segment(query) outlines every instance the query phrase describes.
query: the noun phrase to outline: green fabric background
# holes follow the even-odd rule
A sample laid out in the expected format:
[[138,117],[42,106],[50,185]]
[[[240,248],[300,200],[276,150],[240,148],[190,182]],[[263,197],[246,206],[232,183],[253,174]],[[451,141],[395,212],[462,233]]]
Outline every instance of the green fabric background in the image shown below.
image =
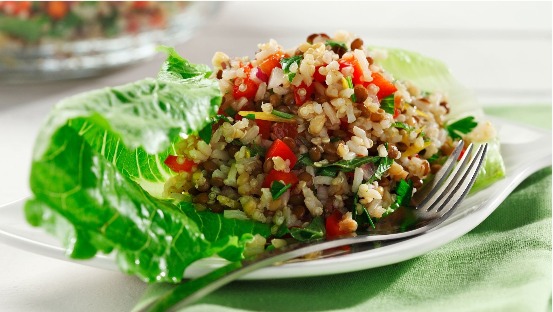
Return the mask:
[[[414,311],[551,311],[552,278],[551,239],[551,166],[532,175],[515,189],[490,217],[472,231],[458,239],[438,249],[417,258],[393,265],[350,273],[321,277],[258,281],[239,281],[228,285],[182,311]],[[485,109],[488,114],[551,129],[551,105],[539,106],[526,106],[500,107]],[[155,286],[148,291],[156,291]]]

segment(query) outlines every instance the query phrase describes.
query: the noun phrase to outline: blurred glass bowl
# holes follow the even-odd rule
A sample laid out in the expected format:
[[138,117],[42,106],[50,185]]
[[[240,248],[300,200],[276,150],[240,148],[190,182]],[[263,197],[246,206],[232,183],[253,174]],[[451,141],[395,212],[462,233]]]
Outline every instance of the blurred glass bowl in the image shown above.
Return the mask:
[[111,2],[48,1],[44,2],[24,1],[0,1],[0,82],[18,82],[77,78],[98,75],[108,70],[131,64],[154,55],[158,45],[163,44],[174,46],[188,39],[194,30],[215,13],[219,4],[215,2],[169,2],[147,1]]

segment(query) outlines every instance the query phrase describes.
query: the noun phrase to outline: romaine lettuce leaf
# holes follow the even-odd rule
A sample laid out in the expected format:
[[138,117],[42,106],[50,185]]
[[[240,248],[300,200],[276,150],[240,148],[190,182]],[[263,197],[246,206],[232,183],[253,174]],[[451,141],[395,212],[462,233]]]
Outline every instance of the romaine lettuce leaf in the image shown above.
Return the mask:
[[450,118],[455,119],[468,113],[477,117],[482,116],[482,111],[472,91],[462,85],[451,73],[446,65],[439,60],[428,57],[416,52],[394,48],[376,48],[386,51],[387,57],[375,59],[375,62],[392,74],[394,78],[413,82],[416,86],[424,91],[435,92],[440,92],[447,95],[448,101],[450,105]]
[[473,186],[471,190],[472,193],[476,192],[492,184],[505,176],[505,166],[500,151],[500,145],[499,140],[496,138],[486,142],[488,145],[488,152],[485,159],[483,164],[480,170]]
[[250,221],[226,219],[210,212],[197,212],[191,203],[175,203],[160,196],[165,180],[173,174],[162,162],[173,150],[172,144],[178,140],[180,134],[192,134],[203,128],[215,113],[222,98],[216,81],[205,77],[209,74],[204,67],[188,63],[181,67],[184,59],[175,57],[176,53],[169,55],[167,63],[174,65],[162,67],[159,79],[146,79],[127,85],[90,92],[67,99],[55,106],[41,130],[35,146],[31,171],[30,183],[33,196],[25,205],[26,218],[31,224],[42,227],[60,237],[70,257],[81,259],[93,257],[98,252],[115,252],[118,264],[123,271],[136,275],[146,281],[180,281],[186,268],[194,261],[217,254],[231,261],[241,260],[246,243],[256,234],[267,236],[271,233],[268,226]]
[[186,79],[199,76],[206,78],[211,74],[211,70],[208,65],[202,64],[194,64],[185,59],[178,54],[174,48],[165,46],[161,46],[157,50],[167,53],[169,58],[164,62],[158,75],[158,79],[163,80],[170,80],[168,81]]
[[[41,159],[33,162],[31,174],[31,185],[35,198],[27,203],[26,210],[27,219],[34,225],[41,225],[42,220],[50,216],[50,209],[55,210],[56,218],[63,218],[73,225],[73,232],[62,233],[68,242],[74,242],[67,246],[69,255],[74,258],[85,259],[95,255],[98,250],[105,252],[118,248],[117,261],[124,271],[134,273],[146,280],[171,279],[180,278],[185,267],[206,250],[209,245],[194,222],[190,222],[175,206],[166,201],[155,199],[142,189],[128,177],[120,173],[114,165],[93,149],[77,131],[68,126],[63,126],[55,132],[46,151]],[[55,219],[50,223],[58,223]]]
[[259,223],[225,219],[221,216],[205,212],[197,212],[190,203],[175,205],[171,201],[153,197],[127,176],[118,171],[114,165],[91,147],[77,131],[68,126],[63,126],[51,137],[51,142],[43,158],[33,163],[31,185],[35,198],[27,202],[25,209],[27,220],[36,227],[42,225],[57,232],[66,244],[68,253],[72,258],[85,259],[93,256],[99,251],[106,253],[117,249],[117,263],[123,271],[134,274],[147,281],[180,281],[187,266],[198,259],[218,254],[234,262],[241,259],[244,244],[256,234],[267,236],[270,232],[269,228]]

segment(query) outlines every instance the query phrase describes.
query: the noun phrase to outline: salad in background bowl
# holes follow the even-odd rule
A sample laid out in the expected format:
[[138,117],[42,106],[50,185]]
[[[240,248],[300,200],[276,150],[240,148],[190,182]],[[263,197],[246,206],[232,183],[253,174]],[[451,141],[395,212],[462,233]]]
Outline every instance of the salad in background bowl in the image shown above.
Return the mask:
[[114,1],[82,2],[78,1],[0,1],[0,82],[19,82],[43,80],[56,80],[91,76],[145,59],[155,54],[155,48],[160,44],[177,44],[189,38],[196,28],[201,25],[215,13],[219,4],[214,2]]

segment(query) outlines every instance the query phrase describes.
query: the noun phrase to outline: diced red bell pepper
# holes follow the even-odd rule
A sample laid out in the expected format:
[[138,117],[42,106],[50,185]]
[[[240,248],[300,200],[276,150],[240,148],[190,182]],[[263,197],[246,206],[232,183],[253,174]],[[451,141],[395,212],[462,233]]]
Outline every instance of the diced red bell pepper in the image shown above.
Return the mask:
[[342,214],[337,210],[335,210],[331,215],[326,218],[325,224],[326,234],[327,238],[331,238],[343,235],[345,235],[349,234],[349,232],[345,230],[341,230],[339,226],[339,223],[342,219]]
[[353,85],[359,85],[357,84],[366,85],[367,83],[363,77],[363,69],[357,60],[353,55],[349,55],[351,56],[339,60],[340,70],[346,67],[353,67],[352,81]]
[[394,96],[394,113],[393,117],[394,119],[398,117],[401,113],[401,97],[399,96]]
[[372,83],[379,87],[379,91],[377,93],[377,97],[380,99],[384,98],[394,93],[397,89],[393,83],[389,81],[380,74],[376,72],[373,72],[372,75],[373,80],[370,82]]
[[394,119],[398,117],[401,113],[401,110],[397,108],[394,108],[394,113],[393,117]]
[[394,93],[397,89],[394,84],[383,77],[380,73],[374,72],[371,75],[373,80],[369,83],[365,82],[363,76],[363,69],[355,57],[350,56],[339,60],[340,69],[350,66],[354,69],[352,77],[352,83],[355,85],[362,84],[360,85],[366,86],[372,83],[379,87],[379,91],[377,93],[377,98],[381,99]]
[[286,185],[286,184],[290,184],[293,186],[299,182],[297,176],[290,172],[276,171],[278,170],[272,169],[266,176],[262,184],[263,189],[264,188],[269,188],[274,181],[280,181]]
[[298,87],[294,87],[294,97],[296,105],[299,106],[303,105],[307,100],[311,99],[311,95],[313,94],[314,88],[313,84],[309,85],[311,86],[306,86],[304,82],[302,82]]
[[314,80],[319,82],[325,85],[326,85],[326,76],[319,73],[319,68],[323,66],[317,66],[315,69],[315,73],[313,75]]
[[297,157],[287,144],[282,141],[283,140],[278,139],[273,142],[273,143],[268,150],[266,154],[266,159],[269,159],[273,157],[280,157],[285,160],[289,160],[290,162],[290,168],[294,167],[297,161]]
[[272,122],[270,121],[258,119],[255,119],[255,122],[259,128],[259,133],[263,139],[270,139],[271,129]]
[[196,165],[196,163],[190,159],[182,158],[179,161],[179,156],[173,155],[168,155],[164,162],[172,171],[177,172],[191,172],[192,170]]
[[[244,97],[248,99],[253,99],[257,91],[258,87],[258,85],[252,80],[248,78],[244,78],[240,84],[235,84],[233,87],[233,95],[235,99],[240,99],[238,98]],[[245,86],[245,89],[241,90],[242,87],[240,86]]]
[[259,64],[259,69],[265,74],[269,76],[274,68],[276,67],[280,67],[282,66],[280,62],[280,61],[284,56],[284,54],[280,52],[276,52],[268,57]]

